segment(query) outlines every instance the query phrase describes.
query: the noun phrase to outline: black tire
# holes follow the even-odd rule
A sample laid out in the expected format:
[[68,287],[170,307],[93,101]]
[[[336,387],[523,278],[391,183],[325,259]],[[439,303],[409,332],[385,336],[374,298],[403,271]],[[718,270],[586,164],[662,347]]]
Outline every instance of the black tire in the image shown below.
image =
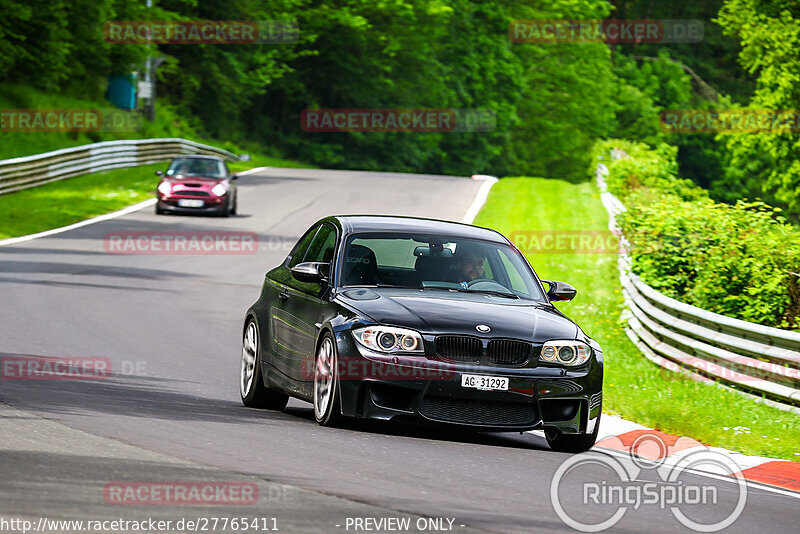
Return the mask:
[[564,434],[556,428],[549,428],[545,429],[545,435],[548,444],[552,450],[559,452],[578,453],[587,451],[593,447],[596,441],[599,430],[601,414],[598,416],[593,433],[573,434]]
[[[290,397],[281,391],[268,387],[265,383],[261,371],[260,353],[259,349],[260,339],[258,328],[254,319],[250,318],[245,326],[243,337],[242,357],[240,373],[240,396],[244,405],[248,407],[263,408],[280,411],[285,408]],[[255,334],[252,338],[255,344],[252,348],[253,356],[253,364],[252,375],[248,383],[246,383],[245,367],[248,363],[249,356],[246,360],[245,353],[248,349],[248,337],[250,333]]]
[[231,213],[230,199],[229,195],[226,199],[224,204],[219,214],[221,217],[228,218]]
[[[337,367],[338,359],[335,341],[330,333],[326,332],[320,342],[315,356],[313,402],[315,419],[321,426],[332,427],[338,426],[343,422],[344,418],[341,413],[341,407],[339,395],[339,379]],[[321,359],[328,348],[332,359],[332,365],[327,366],[331,375],[329,385],[329,401],[322,406],[321,399],[317,389],[321,387],[321,378],[325,376],[324,369],[320,367]]]
[[232,208],[230,212],[231,215],[235,215],[237,214],[238,204],[238,193],[234,196],[234,200]]
[[158,215],[162,215],[166,213],[160,206],[158,202],[157,203],[155,206],[155,213]]

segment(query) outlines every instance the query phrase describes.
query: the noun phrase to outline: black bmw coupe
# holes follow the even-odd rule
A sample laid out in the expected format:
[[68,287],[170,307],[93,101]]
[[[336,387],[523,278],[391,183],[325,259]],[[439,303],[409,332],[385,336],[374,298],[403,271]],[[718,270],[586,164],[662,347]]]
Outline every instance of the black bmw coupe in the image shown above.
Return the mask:
[[601,347],[551,303],[573,299],[577,290],[563,282],[540,280],[523,255],[501,234],[492,230],[458,223],[416,218],[380,216],[332,216],[315,223],[299,240],[283,263],[266,274],[260,297],[245,313],[239,394],[246,406],[282,410],[291,396],[313,403],[315,419],[322,425],[334,425],[345,417],[390,420],[410,419],[464,426],[485,431],[522,431],[543,428],[549,445],[555,450],[575,452],[589,449],[596,440],[601,412],[603,364]]

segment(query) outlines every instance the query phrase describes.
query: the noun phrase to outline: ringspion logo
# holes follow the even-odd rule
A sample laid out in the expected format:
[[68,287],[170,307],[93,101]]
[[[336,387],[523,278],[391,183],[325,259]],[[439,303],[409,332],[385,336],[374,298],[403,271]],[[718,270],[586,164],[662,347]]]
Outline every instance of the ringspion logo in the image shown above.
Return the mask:
[[[645,430],[607,439],[599,443],[600,447],[628,452],[627,457],[612,455],[593,450],[587,453],[571,456],[557,468],[550,485],[551,504],[558,517],[571,528],[581,532],[601,532],[612,528],[627,515],[634,515],[640,510],[667,510],[683,526],[693,531],[707,533],[721,531],[731,526],[741,515],[747,500],[747,483],[741,472],[742,468],[729,456],[688,438],[670,437],[655,431]],[[714,473],[715,477],[699,478],[697,472]],[[721,499],[722,495],[736,498]]]

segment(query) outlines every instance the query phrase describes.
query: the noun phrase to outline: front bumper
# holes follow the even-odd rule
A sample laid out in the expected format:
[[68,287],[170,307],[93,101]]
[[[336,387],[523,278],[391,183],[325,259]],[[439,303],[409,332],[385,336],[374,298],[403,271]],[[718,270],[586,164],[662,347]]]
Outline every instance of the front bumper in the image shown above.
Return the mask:
[[[371,352],[357,345],[348,330],[336,334],[338,348],[341,404],[343,415],[380,420],[418,420],[490,431],[522,431],[552,427],[566,434],[591,433],[601,411],[602,393],[602,361],[593,356],[587,365],[575,370],[551,367],[512,367],[451,363],[417,357],[393,357]],[[509,391],[484,391],[461,387],[461,375],[465,373],[509,378]]]
[[[219,213],[225,210],[226,197],[172,197],[164,198],[162,197],[157,199],[159,209],[167,212],[182,213]],[[203,207],[182,207],[178,206],[178,200],[202,200],[204,203]]]

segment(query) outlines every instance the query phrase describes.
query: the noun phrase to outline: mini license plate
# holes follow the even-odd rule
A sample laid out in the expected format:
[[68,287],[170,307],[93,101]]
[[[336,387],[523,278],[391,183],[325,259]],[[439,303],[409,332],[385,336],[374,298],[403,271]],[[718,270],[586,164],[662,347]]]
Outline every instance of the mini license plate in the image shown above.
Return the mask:
[[498,377],[479,375],[463,374],[461,377],[461,383],[462,387],[483,390],[500,390],[507,391],[508,389],[509,379],[505,377]]
[[199,208],[204,206],[204,201],[200,200],[188,199],[182,199],[177,202],[179,207]]

